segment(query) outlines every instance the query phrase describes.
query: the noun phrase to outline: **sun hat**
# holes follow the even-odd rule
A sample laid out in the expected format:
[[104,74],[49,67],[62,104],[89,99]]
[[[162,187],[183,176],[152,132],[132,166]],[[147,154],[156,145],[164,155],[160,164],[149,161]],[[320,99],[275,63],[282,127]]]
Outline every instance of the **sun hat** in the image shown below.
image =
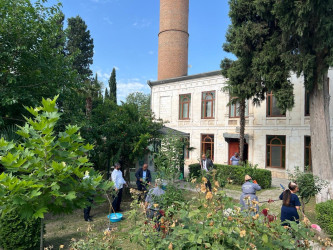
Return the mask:
[[245,181],[251,180],[252,179],[251,176],[247,175],[245,175]]

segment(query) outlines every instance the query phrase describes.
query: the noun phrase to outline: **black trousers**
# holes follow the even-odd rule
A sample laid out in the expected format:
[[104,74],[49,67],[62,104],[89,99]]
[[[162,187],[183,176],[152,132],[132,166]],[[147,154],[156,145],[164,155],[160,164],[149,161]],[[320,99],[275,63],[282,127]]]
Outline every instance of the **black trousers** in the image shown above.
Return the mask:
[[118,192],[115,197],[112,203],[112,206],[115,212],[119,211],[120,210],[120,206],[122,198],[122,194],[123,190],[122,188],[117,190],[119,191]]
[[207,183],[205,185],[207,190],[207,187],[210,192],[212,189],[211,183],[208,177],[207,179]]
[[[85,209],[84,207],[84,218],[85,220],[89,219],[90,215],[91,207],[91,205],[87,206]],[[90,203],[91,204],[93,201],[93,199],[89,198],[87,199]]]

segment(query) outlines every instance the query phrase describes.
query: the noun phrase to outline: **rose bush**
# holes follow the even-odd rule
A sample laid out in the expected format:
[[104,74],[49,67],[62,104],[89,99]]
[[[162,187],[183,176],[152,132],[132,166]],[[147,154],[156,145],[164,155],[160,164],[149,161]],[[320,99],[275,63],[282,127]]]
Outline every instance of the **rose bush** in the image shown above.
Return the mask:
[[[244,211],[229,198],[225,194],[222,190],[218,190],[218,183],[214,181],[215,185],[211,193],[206,189],[204,183],[197,185],[198,194],[188,202],[179,202],[165,209],[165,215],[158,221],[158,228],[156,221],[148,221],[144,224],[145,217],[141,216],[142,223],[136,222],[136,226],[131,233],[131,239],[146,249],[256,249],[296,249],[309,248],[314,233],[304,223],[297,224],[292,221],[290,227],[282,227],[280,220],[271,220],[262,215],[254,214],[254,209],[256,205],[256,201],[248,201],[250,205],[248,210]],[[139,209],[136,214],[140,214],[140,207]]]

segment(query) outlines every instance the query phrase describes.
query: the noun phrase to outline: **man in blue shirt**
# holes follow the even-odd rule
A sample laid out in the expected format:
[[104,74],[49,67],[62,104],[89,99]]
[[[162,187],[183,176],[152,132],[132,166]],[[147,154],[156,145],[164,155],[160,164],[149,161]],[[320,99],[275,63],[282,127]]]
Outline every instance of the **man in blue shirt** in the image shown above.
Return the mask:
[[147,186],[150,185],[151,181],[151,174],[149,169],[148,168],[148,164],[144,164],[142,168],[138,169],[138,170],[135,175],[137,179],[136,183],[139,191],[145,191],[147,190]]

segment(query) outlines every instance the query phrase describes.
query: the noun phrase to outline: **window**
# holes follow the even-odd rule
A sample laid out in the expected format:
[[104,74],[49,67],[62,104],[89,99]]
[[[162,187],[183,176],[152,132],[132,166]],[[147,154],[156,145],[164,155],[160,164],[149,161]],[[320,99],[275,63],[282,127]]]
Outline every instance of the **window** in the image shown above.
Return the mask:
[[305,90],[305,107],[304,114],[305,116],[309,116],[310,114],[310,98],[309,91]]
[[282,114],[280,110],[277,106],[277,101],[272,92],[268,92],[270,93],[267,93],[266,102],[267,107],[266,108],[266,116],[269,117],[278,117],[285,116],[285,112],[283,113]]
[[191,98],[191,94],[184,94],[179,96],[179,119],[181,120],[185,120],[190,119],[190,108]]
[[201,137],[201,155],[205,154],[207,157],[213,160],[214,158],[214,135],[212,134],[202,134]]
[[312,167],[311,144],[311,137],[309,136],[305,136],[304,139],[304,169],[308,171],[312,172]]
[[266,140],[266,166],[268,167],[285,168],[285,136],[266,135]]
[[[229,117],[232,118],[239,118],[240,116],[240,110],[239,112],[240,105],[238,101],[236,104],[231,104],[229,107]],[[248,100],[246,100],[245,115],[247,118],[249,114]]]
[[211,119],[215,117],[215,91],[211,91],[207,92],[203,92],[202,95],[202,118],[205,119]]

